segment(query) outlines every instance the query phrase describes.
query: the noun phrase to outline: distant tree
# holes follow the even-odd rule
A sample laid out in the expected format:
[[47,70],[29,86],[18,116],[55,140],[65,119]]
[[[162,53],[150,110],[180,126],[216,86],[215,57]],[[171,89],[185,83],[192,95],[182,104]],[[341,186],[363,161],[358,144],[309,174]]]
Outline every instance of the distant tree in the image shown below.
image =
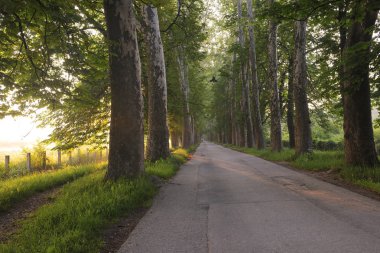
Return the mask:
[[183,96],[183,117],[182,146],[185,148],[189,148],[193,143],[193,134],[192,119],[190,111],[189,96],[190,90],[188,66],[186,59],[186,57],[183,46],[179,46],[177,50],[177,58],[179,71],[181,88]]
[[294,90],[293,85],[294,87],[293,76],[294,74],[293,69],[293,55],[289,56],[288,73],[288,81],[287,102],[287,110],[286,115],[287,123],[289,138],[289,147],[294,149],[295,145],[295,136],[294,115]]
[[257,70],[256,53],[256,45],[255,41],[254,28],[253,24],[255,20],[254,18],[253,11],[252,0],[247,0],[247,8],[248,16],[250,23],[248,27],[249,37],[249,57],[251,70],[252,80],[252,100],[253,106],[252,115],[253,127],[256,146],[259,150],[265,147],[265,143],[264,138],[260,108],[259,89],[259,83]]
[[[270,86],[271,96],[271,102],[270,106],[271,116],[271,134],[270,132],[271,140],[271,149],[278,152],[282,150],[282,140],[281,117],[281,113],[279,93],[278,86],[277,73],[278,69],[277,48],[277,26],[276,21],[272,18],[269,22],[269,31],[268,50],[269,66],[268,81]],[[273,6],[274,0],[268,0],[269,6]]]
[[295,150],[297,155],[305,153],[310,152],[312,148],[311,124],[309,113],[307,94],[307,82],[308,84],[307,75],[306,50],[306,28],[307,24],[306,21],[295,21],[295,41],[294,66],[293,70],[294,72],[293,79],[294,83],[293,88],[294,88],[295,114]]
[[[243,27],[240,23],[239,28],[239,41],[241,49],[240,52],[241,71],[242,91],[242,106],[244,126],[242,133],[246,131],[245,137],[246,141],[246,145],[249,147],[253,147],[254,142],[253,133],[253,129],[252,120],[249,91],[248,76],[248,70],[247,65],[244,59],[245,37]],[[242,21],[242,0],[238,0],[238,19]]]

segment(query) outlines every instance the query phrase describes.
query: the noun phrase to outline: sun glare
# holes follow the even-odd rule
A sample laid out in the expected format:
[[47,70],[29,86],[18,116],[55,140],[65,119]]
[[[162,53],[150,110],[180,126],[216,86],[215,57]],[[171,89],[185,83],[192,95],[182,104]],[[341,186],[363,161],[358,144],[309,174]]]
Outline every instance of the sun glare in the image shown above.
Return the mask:
[[23,117],[11,118],[13,117],[6,117],[0,121],[0,152],[16,152],[21,150],[25,147],[29,147],[44,139],[48,137],[52,130],[48,128],[38,128],[36,123],[31,118]]

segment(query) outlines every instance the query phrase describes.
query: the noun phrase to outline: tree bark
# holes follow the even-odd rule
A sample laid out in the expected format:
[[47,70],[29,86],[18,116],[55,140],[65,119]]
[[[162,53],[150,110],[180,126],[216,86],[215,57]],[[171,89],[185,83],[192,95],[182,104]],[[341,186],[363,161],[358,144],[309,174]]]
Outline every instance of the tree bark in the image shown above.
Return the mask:
[[147,5],[143,7],[144,29],[144,40],[148,56],[148,99],[149,103],[148,112],[148,132],[147,155],[147,159],[154,162],[160,159],[164,159],[170,156],[169,145],[169,135],[167,119],[167,91],[166,74],[163,45],[161,39],[159,22],[157,9]]
[[295,148],[295,135],[294,116],[294,102],[293,85],[294,87],[293,79],[294,81],[293,74],[293,65],[294,63],[293,56],[289,56],[288,80],[288,84],[287,105],[287,123],[289,138],[289,147],[291,148]]
[[106,179],[115,180],[121,177],[135,177],[143,173],[144,167],[144,143],[143,120],[143,101],[141,91],[141,69],[139,52],[137,40],[135,18],[132,6],[132,0],[104,0],[104,6],[109,44],[109,56],[110,72],[111,94],[111,112],[109,161]]
[[352,4],[351,20],[352,24],[348,31],[347,44],[344,53],[344,142],[345,160],[347,164],[352,165],[373,167],[378,161],[374,142],[371,111],[369,73],[370,53],[370,43],[372,39],[373,29],[378,15],[378,11],[370,8],[375,5],[375,1],[355,1]]
[[343,55],[347,40],[347,33],[348,31],[347,26],[345,23],[347,16],[348,0],[344,0],[339,3],[338,17],[337,15],[337,17],[339,24],[339,50],[340,48],[339,57],[339,61],[340,59],[338,70],[338,74],[340,82],[339,85],[340,85],[341,99],[342,106],[343,108],[344,100],[344,96],[343,92],[344,88],[344,68]]
[[182,144],[184,148],[188,148],[193,144],[192,141],[192,121],[190,112],[189,99],[189,85],[188,72],[188,68],[185,57],[186,57],[185,54],[183,46],[179,46],[177,52],[177,59],[179,70],[180,78],[180,82],[184,100],[183,103],[183,133]]
[[[239,26],[239,41],[241,48],[240,61],[241,59],[241,66],[242,88],[242,109],[244,117],[246,132],[246,146],[250,148],[253,147],[253,131],[251,111],[249,92],[249,88],[247,75],[246,65],[244,61],[244,57],[245,39],[243,28],[240,24]],[[242,0],[238,0],[238,12],[239,20],[243,19],[242,18]]]
[[[277,62],[277,24],[272,18],[269,22],[269,33],[268,50],[269,66],[268,81],[270,85],[271,95],[271,107],[270,105],[271,113],[271,147],[272,151],[280,152],[282,149],[282,143],[281,120],[281,114],[279,94],[278,87],[277,73],[278,69]],[[268,0],[269,6],[273,6],[274,0]]]
[[293,89],[294,87],[295,110],[295,147],[296,155],[300,155],[312,151],[312,140],[310,122],[311,124],[309,113],[307,94],[307,76],[306,53],[306,21],[295,21],[295,42],[294,75],[294,82]]
[[258,149],[263,149],[265,146],[264,136],[263,132],[262,121],[260,110],[259,89],[259,84],[257,71],[256,54],[256,46],[254,34],[254,28],[252,24],[254,21],[253,9],[252,4],[252,0],[247,0],[247,5],[249,21],[252,23],[248,26],[249,38],[250,42],[249,53],[250,65],[251,69],[252,81],[252,100],[253,106],[252,117],[254,136],[256,147]]

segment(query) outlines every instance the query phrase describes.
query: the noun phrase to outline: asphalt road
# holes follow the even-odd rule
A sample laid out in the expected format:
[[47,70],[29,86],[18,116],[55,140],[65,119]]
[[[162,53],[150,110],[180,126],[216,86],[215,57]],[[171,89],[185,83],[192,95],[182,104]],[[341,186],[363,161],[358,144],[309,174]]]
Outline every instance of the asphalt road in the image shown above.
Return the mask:
[[203,142],[200,146],[190,162],[184,165],[177,175],[170,183],[163,186],[151,209],[141,221],[119,251],[140,253],[159,252],[165,253],[178,252],[216,252],[237,253],[241,252],[266,253],[276,252],[301,253],[326,253],[330,252],[337,253],[365,252],[376,253],[380,252],[380,203],[342,188],[318,180],[256,157],[233,151],[211,143]]

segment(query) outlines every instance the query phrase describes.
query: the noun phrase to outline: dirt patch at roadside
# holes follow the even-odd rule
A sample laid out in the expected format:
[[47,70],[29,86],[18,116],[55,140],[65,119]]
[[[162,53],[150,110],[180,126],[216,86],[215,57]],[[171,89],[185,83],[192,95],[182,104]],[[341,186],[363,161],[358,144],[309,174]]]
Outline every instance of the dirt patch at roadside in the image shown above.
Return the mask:
[[58,193],[62,187],[58,187],[39,193],[37,193],[30,197],[16,204],[8,210],[0,213],[0,243],[3,243],[10,239],[17,231],[20,226],[20,222],[31,216],[33,212],[42,206],[53,201],[55,197]]
[[130,234],[134,229],[140,220],[146,213],[150,208],[141,208],[136,210],[130,214],[126,217],[122,218],[117,222],[111,225],[105,230],[103,231],[103,235],[104,245],[100,252],[103,253],[114,253],[118,251],[121,247],[123,243],[127,240]]
[[301,173],[317,178],[321,180],[341,187],[370,198],[375,200],[380,201],[380,194],[374,191],[359,186],[345,180],[341,177],[338,170],[318,171],[310,171],[293,167],[287,162],[273,162],[280,165]]

